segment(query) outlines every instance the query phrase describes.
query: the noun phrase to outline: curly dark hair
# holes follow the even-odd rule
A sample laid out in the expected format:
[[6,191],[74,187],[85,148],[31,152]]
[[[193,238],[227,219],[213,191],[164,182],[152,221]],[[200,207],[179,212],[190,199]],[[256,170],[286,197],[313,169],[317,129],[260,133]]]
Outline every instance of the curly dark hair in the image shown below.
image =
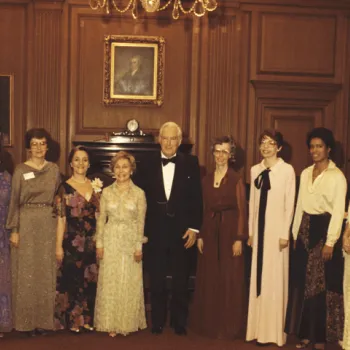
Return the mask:
[[259,137],[259,144],[261,144],[261,143],[265,137],[269,137],[270,138],[276,142],[278,148],[282,147],[284,143],[284,141],[282,133],[274,129],[267,129],[263,131]]
[[68,163],[70,164],[72,161],[74,156],[77,151],[83,151],[88,155],[88,159],[90,163],[91,156],[89,150],[84,146],[78,145],[71,149],[71,150],[68,156]]
[[215,137],[211,145],[211,151],[214,152],[215,148],[216,145],[220,145],[224,143],[228,143],[230,146],[230,152],[231,158],[233,161],[236,152],[237,146],[237,145],[235,141],[232,136],[227,135],[225,136]]
[[25,145],[26,149],[30,149],[31,147],[31,140],[34,138],[40,139],[44,139],[45,138],[49,149],[52,144],[52,138],[50,134],[46,129],[42,128],[32,128],[25,133]]
[[325,143],[326,147],[332,150],[334,150],[335,146],[335,139],[332,131],[326,128],[322,127],[318,127],[313,129],[307,134],[306,144],[307,143],[308,148],[310,148],[311,140],[315,138],[319,138],[320,139]]

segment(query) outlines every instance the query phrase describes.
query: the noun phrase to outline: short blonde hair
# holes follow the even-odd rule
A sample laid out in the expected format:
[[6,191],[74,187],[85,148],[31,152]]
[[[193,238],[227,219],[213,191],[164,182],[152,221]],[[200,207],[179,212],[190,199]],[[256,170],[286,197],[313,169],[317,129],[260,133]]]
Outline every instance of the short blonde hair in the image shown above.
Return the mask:
[[174,122],[170,121],[165,123],[160,127],[159,134],[159,136],[162,136],[163,130],[168,127],[173,127],[177,129],[177,135],[179,139],[182,139],[182,131],[179,125]]
[[121,159],[127,159],[129,162],[131,166],[131,170],[134,171],[136,170],[136,161],[134,156],[129,153],[125,151],[119,151],[111,160],[110,167],[113,173],[117,162]]

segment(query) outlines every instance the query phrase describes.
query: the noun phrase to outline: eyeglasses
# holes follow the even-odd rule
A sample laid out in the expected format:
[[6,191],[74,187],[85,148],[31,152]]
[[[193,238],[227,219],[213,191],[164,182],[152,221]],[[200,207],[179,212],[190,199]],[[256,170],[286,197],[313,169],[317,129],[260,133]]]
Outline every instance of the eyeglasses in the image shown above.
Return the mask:
[[33,142],[30,144],[31,148],[34,148],[43,147],[47,146],[47,142],[46,141],[42,141],[40,142]]
[[222,154],[223,155],[229,156],[230,154],[230,152],[226,150],[222,150],[216,149],[213,151],[214,155],[218,156]]
[[276,141],[264,140],[266,141],[262,141],[260,144],[260,147],[265,147],[263,146],[269,147],[273,147],[277,145],[277,142]]

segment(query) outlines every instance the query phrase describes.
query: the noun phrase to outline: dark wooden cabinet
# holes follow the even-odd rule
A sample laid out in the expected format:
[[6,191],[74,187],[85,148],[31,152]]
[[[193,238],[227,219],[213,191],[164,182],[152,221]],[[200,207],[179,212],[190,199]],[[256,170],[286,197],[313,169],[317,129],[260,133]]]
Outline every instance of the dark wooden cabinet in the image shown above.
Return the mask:
[[[155,152],[159,152],[160,148],[159,144],[153,141],[153,137],[131,136],[119,136],[110,141],[100,141],[96,142],[88,141],[73,141],[73,145],[76,146],[80,145],[85,147],[89,150],[90,156],[90,162],[89,177],[99,177],[104,183],[104,187],[110,185],[113,181],[113,174],[110,168],[110,164],[112,157],[116,155],[120,151],[126,151],[134,155],[138,164],[147,160],[147,156]],[[192,144],[180,144],[179,152],[190,153],[192,148]]]

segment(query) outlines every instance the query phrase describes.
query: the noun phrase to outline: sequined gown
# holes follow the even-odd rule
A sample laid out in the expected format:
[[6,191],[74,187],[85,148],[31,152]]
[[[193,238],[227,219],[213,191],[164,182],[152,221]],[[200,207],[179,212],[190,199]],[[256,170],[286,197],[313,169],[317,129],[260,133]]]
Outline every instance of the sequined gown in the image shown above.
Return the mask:
[[146,328],[143,287],[142,264],[134,261],[134,252],[141,249],[144,235],[144,223],[146,208],[146,202],[144,192],[132,183],[128,192],[121,192],[115,183],[103,190],[101,198],[100,214],[97,227],[96,248],[104,248],[104,256],[100,264],[95,313],[95,326],[98,331],[107,332],[114,332],[125,335],[131,332]]
[[56,261],[55,257],[56,227],[57,220],[52,215],[52,203],[60,181],[60,173],[57,165],[48,161],[45,166],[40,170],[35,169],[24,163],[17,166],[12,179],[11,198],[6,228],[19,232],[20,239],[18,248],[11,248],[13,315],[14,328],[19,331],[30,331],[36,328],[54,329],[54,314],[56,275]]
[[66,218],[66,229],[63,240],[63,244],[64,256],[63,261],[58,271],[56,304],[55,309],[55,329],[73,328],[77,328],[81,327],[85,324],[93,325],[93,316],[96,293],[97,271],[95,245],[93,239],[96,228],[96,219],[99,209],[100,194],[94,192],[89,200],[85,198],[71,186],[66,182],[61,184],[55,199],[55,204],[54,208],[56,215]]
[[11,284],[10,253],[9,236],[10,232],[6,230],[5,225],[7,216],[10,197],[11,185],[11,175],[6,171],[4,172],[0,172],[0,332],[9,332],[12,328],[11,305]]

